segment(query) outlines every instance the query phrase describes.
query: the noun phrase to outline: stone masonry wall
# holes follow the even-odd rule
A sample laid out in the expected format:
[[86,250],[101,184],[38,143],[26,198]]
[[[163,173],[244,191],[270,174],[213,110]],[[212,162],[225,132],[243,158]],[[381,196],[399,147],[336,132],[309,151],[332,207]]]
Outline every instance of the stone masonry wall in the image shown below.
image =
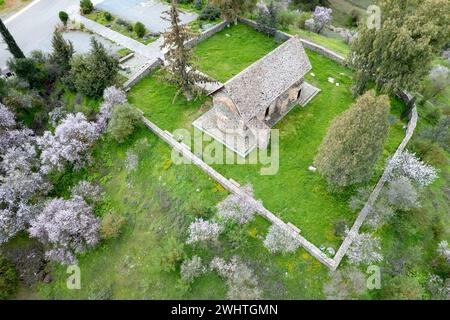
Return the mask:
[[[311,50],[327,57],[332,60],[336,61],[340,64],[345,65],[346,63],[346,59],[334,52],[324,47],[304,39],[300,38],[301,41],[304,46],[305,47]],[[293,36],[287,33],[277,30],[275,33],[275,38],[282,40],[280,41],[285,41],[293,37]],[[239,18],[240,22],[252,27],[256,29],[258,25],[257,22],[244,18]]]

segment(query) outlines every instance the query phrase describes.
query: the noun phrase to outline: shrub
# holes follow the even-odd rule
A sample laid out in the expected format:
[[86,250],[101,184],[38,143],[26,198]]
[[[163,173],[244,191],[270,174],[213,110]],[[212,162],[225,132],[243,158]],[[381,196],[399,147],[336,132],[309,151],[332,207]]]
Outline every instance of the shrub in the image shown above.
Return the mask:
[[438,244],[438,248],[437,250],[438,254],[442,256],[449,264],[450,262],[450,248],[447,241],[443,240]]
[[88,14],[92,12],[94,8],[93,4],[91,0],[81,0],[80,3],[80,9],[82,14]]
[[116,238],[120,235],[121,231],[122,228],[125,222],[125,219],[120,215],[112,213],[109,213],[104,216],[103,217],[100,224],[100,235],[102,239],[107,240]]
[[117,142],[122,143],[126,140],[127,137],[131,135],[137,126],[141,123],[141,119],[142,115],[141,112],[129,104],[121,104],[113,107],[112,115],[108,127],[108,131],[111,135]]
[[36,241],[30,241],[25,244],[20,246],[12,246],[5,251],[5,255],[13,264],[20,280],[25,286],[30,287],[44,279],[45,275],[45,267],[47,262],[44,253],[43,245]]
[[8,66],[14,73],[18,78],[27,82],[31,88],[40,88],[47,82],[48,76],[47,72],[43,69],[42,64],[36,61],[32,58],[21,58],[17,59],[11,59],[7,62]]
[[185,260],[184,244],[177,241],[174,237],[170,237],[166,242],[165,246],[163,250],[163,255],[160,263],[163,270],[167,272],[171,272],[175,271],[181,261]]
[[113,17],[111,14],[111,13],[108,12],[104,12],[104,16],[105,20],[109,22],[112,21]]
[[199,276],[205,272],[205,269],[202,263],[202,259],[198,256],[194,256],[190,259],[186,260],[182,263],[180,271],[181,277],[184,282],[188,284],[191,284],[194,280],[195,278]]
[[194,0],[193,5],[193,7],[197,10],[201,10],[203,7],[203,0]]
[[332,276],[330,281],[324,287],[324,292],[328,300],[343,300],[358,299],[361,294],[365,291],[366,284],[365,275],[355,267],[347,267],[342,269],[337,270]]
[[219,8],[208,3],[207,5],[202,11],[200,15],[200,20],[208,20],[213,21],[218,18],[220,17],[221,13],[220,8]]
[[223,258],[216,257],[211,261],[210,268],[218,272],[219,275],[226,280],[228,288],[227,298],[231,300],[256,300],[261,298],[261,291],[258,287],[258,281],[253,272],[246,264],[242,263],[239,257],[235,256],[231,258],[228,264]]
[[311,13],[309,12],[301,12],[300,15],[298,15],[296,24],[298,28],[302,29],[306,29],[305,24],[307,20],[311,18]]
[[413,147],[419,157],[425,161],[425,162],[437,167],[445,166],[448,161],[445,152],[437,143],[433,143],[432,141],[424,139],[419,139],[414,141]]
[[144,37],[147,31],[144,24],[140,22],[136,22],[134,26],[134,30],[137,36],[140,38]]
[[14,294],[17,289],[18,285],[18,278],[17,273],[12,263],[10,262],[4,257],[0,255],[0,300],[4,300],[9,298],[13,294]]
[[283,10],[278,13],[278,22],[281,28],[283,29],[287,29],[295,23],[298,15],[293,12],[288,10]]
[[59,18],[65,27],[66,25],[67,27],[68,18],[69,20],[69,15],[64,11],[60,11],[59,14]]
[[82,180],[75,186],[71,189],[71,192],[72,196],[78,196],[83,198],[87,203],[92,204],[97,202],[101,200],[102,196],[102,189],[100,186],[87,181]]
[[422,299],[423,292],[423,288],[416,277],[403,275],[392,278],[385,286],[384,295],[384,299],[397,300],[418,300]]
[[189,227],[189,237],[186,243],[189,244],[194,244],[200,242],[213,242],[217,241],[219,236],[223,229],[223,227],[217,223],[213,222],[206,221],[201,218],[197,218]]
[[348,25],[351,27],[357,27],[360,17],[358,12],[356,10],[352,10],[348,19]]

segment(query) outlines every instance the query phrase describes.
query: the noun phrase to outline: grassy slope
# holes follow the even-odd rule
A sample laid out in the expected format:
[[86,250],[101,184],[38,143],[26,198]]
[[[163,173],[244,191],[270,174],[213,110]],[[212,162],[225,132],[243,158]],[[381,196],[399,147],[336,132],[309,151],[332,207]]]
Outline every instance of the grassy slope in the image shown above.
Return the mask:
[[[337,115],[348,108],[353,101],[350,93],[351,79],[351,71],[330,60],[312,52],[308,52],[316,77],[306,76],[308,80],[323,91],[311,101],[306,108],[296,108],[275,127],[280,130],[280,170],[276,176],[260,176],[261,165],[215,165],[216,169],[227,177],[231,177],[242,184],[252,182],[257,197],[262,199],[267,207],[286,221],[290,221],[299,227],[307,238],[317,245],[323,244],[337,247],[341,240],[333,235],[333,224],[336,220],[344,219],[351,225],[356,215],[348,210],[347,201],[351,191],[342,194],[330,194],[324,181],[315,173],[310,173],[308,169],[332,119]],[[267,41],[266,37],[243,25],[238,25],[202,43],[196,53],[200,55],[199,62],[200,69],[224,81],[239,72],[249,64],[253,53],[253,61],[257,60],[264,51],[268,52],[271,47],[261,46],[259,50],[255,49],[256,41]],[[149,77],[138,84],[130,93],[130,100],[160,127],[169,130],[180,128],[192,129],[191,123],[207,109],[210,101],[201,99],[188,104],[187,108],[178,102],[172,105],[172,98],[168,93],[172,87],[158,82],[156,78]],[[383,157],[377,168],[377,174],[381,174],[385,158],[393,152],[403,137],[402,123],[392,127]],[[393,113],[399,114],[402,105],[397,101],[393,101]],[[341,85],[337,87],[327,81],[328,77],[334,77]],[[235,48],[239,49],[246,58],[237,59]],[[211,45],[214,54],[205,55]],[[285,189],[291,192],[272,192]],[[240,36],[244,29],[245,37]],[[253,40],[247,41],[250,36]]]
[[[186,292],[178,288],[178,271],[165,271],[161,266],[161,259],[172,249],[170,244],[174,239],[185,241],[187,225],[197,216],[209,217],[214,210],[214,205],[227,194],[194,166],[188,165],[178,166],[170,165],[170,149],[166,144],[143,128],[125,144],[120,146],[108,140],[100,141],[94,153],[94,162],[91,168],[72,177],[73,183],[84,177],[99,180],[105,188],[107,201],[103,206],[117,214],[125,216],[127,220],[127,226],[119,239],[101,243],[96,249],[80,257],[79,264],[82,274],[82,290],[68,290],[65,285],[67,277],[64,267],[58,266],[53,274],[54,281],[47,285],[42,283],[38,289],[39,297],[49,299],[79,299],[91,297],[102,288],[109,288],[116,299],[174,299],[178,298],[197,299],[225,299],[226,288],[222,280],[213,273],[209,273],[194,282],[191,291]],[[235,254],[239,255],[256,270],[266,297],[291,298],[321,298],[322,281],[327,278],[326,269],[301,249],[293,255],[271,257],[258,238],[266,232],[269,223],[258,217],[254,222],[245,227],[242,233],[245,240],[239,244],[222,239],[223,247],[197,252],[206,261],[216,255],[227,257]],[[130,175],[124,169],[125,152],[139,143],[139,169]],[[180,97],[180,104],[186,107],[190,104]],[[169,95],[176,92],[173,88]]]
[[[94,152],[94,162],[91,168],[73,176],[71,185],[86,176],[100,181],[105,188],[108,201],[105,205],[116,213],[127,217],[128,225],[119,239],[103,243],[96,249],[79,258],[82,272],[82,290],[67,290],[65,286],[67,275],[64,267],[56,267],[52,284],[41,284],[38,291],[41,298],[60,299],[86,298],[99,288],[110,287],[114,298],[224,298],[226,289],[222,281],[215,274],[209,273],[195,281],[191,291],[187,293],[177,289],[177,273],[162,271],[159,258],[167,252],[169,240],[178,237],[183,238],[187,221],[192,220],[194,215],[209,215],[215,203],[224,197],[225,193],[194,166],[170,166],[170,150],[164,143],[146,130],[140,130],[125,144],[120,146],[108,140],[100,141]],[[245,228],[247,243],[235,249],[226,241],[223,250],[222,255],[241,254],[256,270],[267,298],[322,298],[321,289],[327,273],[324,267],[302,250],[293,255],[271,257],[255,237],[263,236],[268,224],[258,217],[255,221]],[[335,103],[346,94],[349,75],[346,69],[343,75],[337,75],[340,67],[319,56],[309,53],[317,78],[308,77],[308,81],[315,82],[323,91],[306,109],[295,109],[278,127],[290,134],[290,143],[305,136],[313,137],[326,127],[319,122],[328,119],[327,112],[320,112],[322,107],[318,102],[331,107],[333,114],[345,107]],[[150,118],[163,127],[169,129],[186,126],[200,113],[199,108],[205,100],[188,103],[181,96],[173,106],[171,102],[175,89],[156,81],[154,77],[148,77],[136,86],[130,94],[130,100],[140,106]],[[407,230],[401,226],[406,219],[399,219],[383,231],[383,245],[385,252],[403,250],[415,245],[421,251],[424,238],[429,245],[427,220],[418,220]],[[424,205],[429,211],[437,210],[441,216],[446,216],[449,210],[443,190],[448,183],[441,179],[432,188]],[[124,168],[125,151],[142,140],[146,142],[147,147],[140,147],[140,163],[137,173],[127,174]],[[392,151],[403,132],[397,127],[391,131],[391,138],[385,150]],[[302,156],[296,155],[302,163],[293,161],[284,167],[304,172]],[[345,87],[337,88],[325,82],[327,74],[336,77]],[[305,127],[304,118],[318,126],[317,132],[311,132]],[[278,195],[289,189],[282,185],[275,189]],[[209,257],[212,252],[201,252],[202,257]],[[302,184],[295,182],[295,189],[303,188]],[[439,201],[439,209],[434,208],[433,201]],[[396,103],[393,108],[397,111],[402,106]],[[435,247],[426,247],[426,251],[432,251]],[[426,270],[427,264],[422,264],[421,268]],[[324,96],[326,89],[331,95]],[[251,171],[248,176],[254,178]]]

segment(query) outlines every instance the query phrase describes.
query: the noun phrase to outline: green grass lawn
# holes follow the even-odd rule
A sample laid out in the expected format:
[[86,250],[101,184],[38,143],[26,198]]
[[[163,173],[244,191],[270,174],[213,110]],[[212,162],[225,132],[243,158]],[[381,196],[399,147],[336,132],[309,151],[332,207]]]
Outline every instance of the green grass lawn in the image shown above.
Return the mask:
[[304,39],[315,43],[331,50],[339,54],[345,58],[350,53],[350,49],[349,45],[345,43],[342,39],[333,38],[305,30],[291,27],[287,32],[293,35],[297,35]]
[[[201,71],[206,71],[209,75],[222,82],[224,82],[232,77],[272,50],[278,45],[273,38],[257,32],[250,27],[242,24],[239,24],[230,28],[226,28],[212,37],[201,43],[195,47],[195,54],[198,59],[197,63]],[[225,54],[226,59],[223,59]]]
[[[172,165],[171,151],[167,144],[146,129],[141,128],[123,144],[119,145],[107,135],[98,141],[93,153],[93,162],[80,172],[66,173],[55,187],[54,196],[67,196],[69,188],[83,178],[99,182],[105,189],[105,199],[96,211],[100,215],[109,212],[125,217],[126,224],[119,239],[101,242],[97,248],[78,257],[82,280],[81,290],[68,290],[66,286],[67,275],[65,267],[55,265],[52,274],[53,281],[48,284],[40,283],[35,290],[20,290],[18,298],[68,299],[105,298],[122,299],[225,299],[227,290],[223,281],[214,273],[208,272],[196,280],[189,290],[179,286],[179,262],[173,270],[165,269],[161,260],[186,240],[188,224],[196,217],[210,218],[215,212],[215,205],[228,194],[194,165]],[[351,71],[323,57],[308,51],[316,77],[308,75],[306,80],[323,90],[306,108],[296,108],[276,126],[281,132],[280,170],[277,176],[260,177],[257,166],[216,166],[218,170],[242,183],[252,182],[257,196],[263,199],[265,205],[287,221],[297,222],[304,235],[317,244],[338,245],[338,240],[332,234],[332,221],[343,218],[352,224],[355,214],[348,211],[346,202],[351,190],[339,195],[329,194],[322,179],[307,170],[331,120],[350,106],[352,99],[350,93]],[[215,256],[228,257],[238,254],[255,271],[265,299],[321,299],[323,285],[328,279],[328,270],[302,249],[291,255],[270,255],[261,242],[270,223],[258,217],[247,225],[226,231],[219,246],[196,250],[185,246],[181,257],[196,254],[208,261]],[[164,129],[191,128],[191,122],[210,107],[210,100],[204,97],[188,103],[181,95],[172,103],[176,88],[159,80],[157,74],[145,78],[130,91],[129,100],[143,111],[146,116]],[[380,232],[383,238],[383,251],[387,261],[392,253],[402,253],[412,249],[419,253],[424,247],[430,252],[434,251],[430,219],[408,215],[399,217]],[[440,179],[429,192],[423,210],[437,211],[444,217],[449,210],[445,196],[447,180]],[[382,158],[392,153],[403,136],[402,122],[392,125]],[[246,66],[229,64],[230,51],[224,50],[219,52],[226,68],[211,64],[217,74],[231,76]],[[128,172],[125,168],[126,152],[132,150],[140,160],[135,172]],[[417,272],[425,274],[431,262],[431,254],[427,254],[428,259],[423,259]],[[392,99],[392,113],[398,116],[403,106],[399,101]],[[383,169],[383,160],[380,160],[372,184]],[[342,85],[337,87],[326,80],[331,75]],[[98,101],[82,100],[82,105],[96,106]],[[245,53],[245,44],[237,43]],[[22,243],[19,238],[9,244]],[[74,101],[72,95],[67,95],[67,100]],[[435,200],[442,204],[436,209]],[[209,66],[205,58],[204,65]]]
[[[274,176],[260,176],[261,165],[213,165],[216,169],[227,177],[231,177],[243,185],[247,183],[253,183],[256,197],[262,199],[265,206],[287,222],[291,222],[300,228],[304,236],[318,246],[322,244],[336,248],[342,240],[334,236],[333,224],[342,219],[351,225],[357,214],[350,211],[347,202],[353,190],[335,194],[328,192],[326,182],[316,173],[308,172],[308,167],[313,164],[313,159],[331,121],[339,114],[350,106],[353,100],[350,89],[352,83],[350,70],[316,53],[307,51],[310,58],[315,76],[307,75],[306,80],[322,90],[305,108],[296,108],[274,127],[280,130],[280,171]],[[253,62],[260,58],[261,52],[269,49],[265,43],[259,50],[253,50],[257,46],[257,41],[274,45],[273,40],[245,26],[237,25],[203,42],[196,52],[200,57],[200,66],[201,70],[224,81],[236,74]],[[210,107],[211,103],[209,99],[201,98],[186,104],[178,99],[172,105],[172,87],[158,80],[158,76],[150,76],[139,83],[129,92],[130,101],[139,108],[153,121],[159,126],[170,131],[180,128],[192,129],[191,123]],[[379,163],[372,183],[376,182],[377,177],[382,173],[385,159],[393,153],[404,136],[403,124],[399,120],[391,129],[382,158]],[[403,105],[394,98],[392,111],[398,118]],[[328,77],[332,77],[340,83],[339,87],[327,81]],[[233,48],[238,48],[245,58],[240,60]],[[246,37],[237,37],[242,29]]]
[[[37,297],[47,299],[91,299],[103,296],[116,299],[224,299],[226,295],[226,285],[215,273],[209,272],[196,280],[188,291],[179,287],[179,266],[174,270],[166,270],[161,263],[164,257],[171,253],[175,243],[179,244],[185,242],[188,224],[196,217],[202,216],[207,219],[213,214],[215,205],[227,195],[215,182],[193,165],[170,165],[171,150],[165,143],[145,129],[140,129],[126,144],[118,145],[107,138],[101,140],[95,149],[92,166],[65,179],[71,182],[62,189],[67,189],[77,181],[84,178],[100,182],[105,191],[105,200],[100,211],[111,211],[126,218],[127,223],[119,239],[101,242],[98,248],[78,257],[82,280],[81,290],[68,290],[66,286],[67,275],[65,266],[55,266],[52,276],[54,280],[49,284],[40,284],[37,289]],[[250,224],[236,229],[234,238],[222,237],[220,246],[207,249],[196,250],[195,254],[200,255],[206,262],[216,255],[228,258],[233,255],[239,255],[255,270],[266,298],[281,298],[316,299],[323,298],[321,292],[322,284],[328,277],[326,268],[300,248],[295,254],[271,256],[259,240],[265,233],[269,224],[259,216]],[[126,150],[135,150],[139,156],[138,170],[129,174],[125,169]],[[181,98],[179,103],[189,107],[188,102]],[[184,251],[190,255],[191,248],[185,247]],[[24,297],[35,298],[34,293],[30,293]]]

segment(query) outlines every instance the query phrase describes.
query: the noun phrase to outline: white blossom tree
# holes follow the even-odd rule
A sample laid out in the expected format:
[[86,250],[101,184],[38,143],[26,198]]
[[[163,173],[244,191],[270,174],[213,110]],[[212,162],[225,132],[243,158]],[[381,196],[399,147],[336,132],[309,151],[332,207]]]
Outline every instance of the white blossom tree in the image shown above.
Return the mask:
[[34,133],[31,129],[25,128],[21,129],[6,130],[0,134],[0,154],[5,154],[7,150],[11,148],[16,146],[20,146],[26,143],[35,144],[35,138]]
[[366,279],[364,274],[355,267],[347,267],[338,270],[332,274],[331,280],[324,286],[324,292],[328,300],[343,300],[358,299],[361,294],[365,291],[366,285]]
[[33,199],[40,194],[44,195],[50,186],[46,181],[45,177],[39,172],[39,164],[33,131],[29,129],[16,129],[17,125],[14,114],[6,107],[0,104],[0,212],[0,244],[7,241],[21,231],[27,228],[30,221],[35,215],[37,211],[35,206],[31,204]]
[[191,283],[198,277],[206,271],[206,269],[203,265],[202,260],[199,256],[194,256],[190,259],[186,259],[188,260],[183,261],[180,271],[181,277],[183,281],[189,284]]
[[49,259],[60,262],[64,264],[72,264],[76,262],[76,254],[84,252],[89,248],[95,246],[98,241],[99,220],[94,216],[92,208],[78,195],[68,200],[59,198],[51,200],[47,203],[40,214],[36,218],[31,221],[31,226],[29,229],[30,236],[36,238],[44,244],[47,248],[46,255]]
[[98,128],[99,132],[104,132],[107,128],[108,122],[112,114],[112,110],[115,105],[121,105],[126,103],[127,99],[126,95],[124,91],[114,86],[105,89],[103,95],[104,100],[97,115],[96,121]]
[[16,206],[12,207],[8,207],[0,210],[0,244],[7,242],[11,238],[21,231],[25,230],[29,224],[29,223],[38,212],[38,208],[34,206],[27,205],[20,203]]
[[88,203],[94,203],[100,201],[102,196],[102,189],[99,185],[83,180],[76,185],[71,189],[71,192],[72,196],[78,196],[82,198]]
[[418,198],[418,194],[415,188],[409,179],[405,177],[400,176],[394,180],[389,183],[388,187],[385,191],[386,197],[389,204],[401,210],[406,211],[419,207],[420,205]]
[[228,287],[227,297],[231,300],[256,300],[261,298],[261,291],[258,287],[258,281],[253,271],[236,256],[233,256],[230,260],[230,262],[226,262],[223,258],[216,257],[211,261],[210,266],[211,270],[217,271],[220,276],[225,279]]
[[271,225],[264,241],[264,245],[271,253],[275,253],[279,252],[284,253],[291,253],[296,251],[300,245],[296,238],[293,237],[285,228],[281,228],[280,226],[274,224]]
[[48,131],[45,132],[43,136],[37,139],[37,143],[42,148],[41,157],[42,166],[41,169],[45,174],[55,169],[61,171],[67,163],[72,163],[77,168],[81,167],[89,157],[89,152],[92,146],[99,136],[100,133],[96,124],[88,121],[81,112],[76,114],[69,114],[56,128],[54,134]]
[[438,248],[437,250],[438,254],[442,256],[449,264],[450,262],[450,249],[449,245],[447,241],[443,240],[438,244]]
[[321,33],[324,28],[328,25],[331,24],[332,18],[332,9],[324,7],[318,6],[314,10],[312,18],[305,21],[305,25],[308,29],[317,33]]
[[[254,217],[255,209],[252,205],[241,196],[236,194],[231,194],[216,206],[218,210],[218,215],[224,219],[233,221],[239,224],[244,224],[250,221]],[[243,188],[246,193],[253,197],[253,189],[251,185],[248,185]]]
[[383,256],[381,254],[381,246],[380,239],[371,235],[367,233],[351,234],[347,230],[346,235],[352,237],[352,243],[348,250],[346,254],[350,263],[358,265],[361,264],[369,264],[379,262],[383,260]]
[[219,236],[223,229],[223,228],[220,224],[213,222],[206,221],[201,218],[199,218],[190,224],[189,229],[189,236],[186,242],[188,244],[194,244],[200,242],[213,242],[217,241]]
[[420,187],[425,187],[432,183],[437,177],[437,171],[431,166],[425,163],[420,160],[413,154],[407,151],[405,151],[398,156],[390,160],[392,165],[392,171],[390,176],[391,180],[402,176],[406,177],[416,184]]
[[12,128],[16,125],[15,117],[14,113],[10,110],[4,105],[0,103],[0,134],[1,134],[5,131]]

